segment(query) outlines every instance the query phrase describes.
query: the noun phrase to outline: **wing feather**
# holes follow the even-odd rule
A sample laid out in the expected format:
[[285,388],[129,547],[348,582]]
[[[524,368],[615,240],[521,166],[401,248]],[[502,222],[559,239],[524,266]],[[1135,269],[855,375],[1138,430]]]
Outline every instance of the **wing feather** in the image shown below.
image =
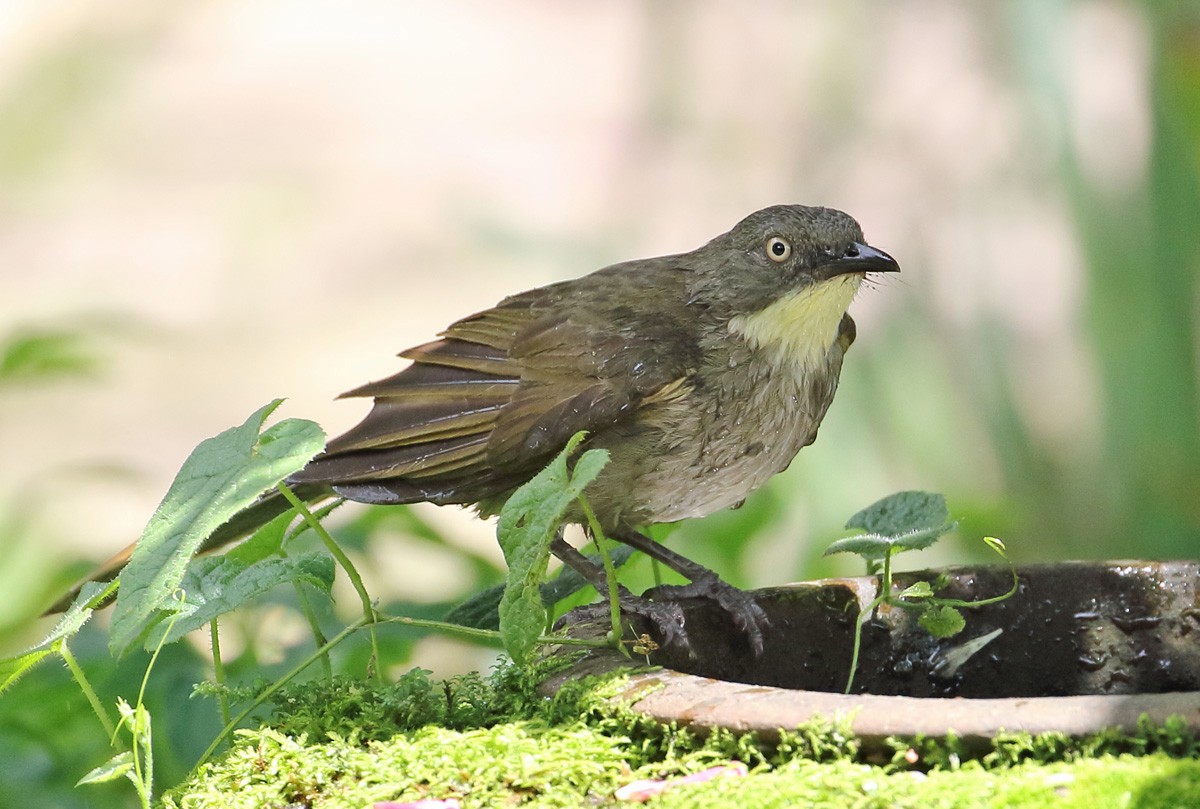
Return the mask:
[[374,397],[374,407],[361,423],[337,439],[292,480],[331,485],[352,497],[377,502],[410,502],[471,503],[507,493],[548,460],[575,431],[598,431],[635,416],[639,403],[674,387],[694,364],[697,346],[688,340],[688,330],[668,317],[638,318],[635,309],[624,305],[621,296],[661,291],[643,271],[616,286],[598,273],[575,282],[547,287],[507,299],[498,306],[454,323],[437,340],[401,352],[413,364],[393,376],[354,389],[345,396]]

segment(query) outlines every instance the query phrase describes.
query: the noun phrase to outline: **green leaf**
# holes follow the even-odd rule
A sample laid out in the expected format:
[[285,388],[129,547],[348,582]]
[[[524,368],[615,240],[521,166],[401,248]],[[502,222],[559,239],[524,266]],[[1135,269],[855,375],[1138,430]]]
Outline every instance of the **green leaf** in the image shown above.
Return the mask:
[[303,581],[328,594],[334,581],[335,567],[334,560],[325,553],[316,552],[292,557],[267,559],[250,565],[230,556],[200,558],[193,562],[180,585],[184,598],[180,614],[172,623],[165,622],[158,624],[145,641],[146,650],[152,652],[159,645],[174,642],[187,633],[205,626],[216,617],[239,608],[280,584]]
[[498,527],[498,538],[509,569],[505,590],[498,607],[500,631],[507,651],[517,665],[524,665],[535,642],[545,629],[547,613],[541,597],[540,587],[545,577],[550,553],[549,548],[567,510],[608,461],[607,450],[589,450],[580,456],[572,470],[568,470],[568,459],[587,435],[581,432],[574,435],[555,459],[532,479],[515,491],[501,509]]
[[953,528],[955,524],[949,524],[938,529],[922,529],[895,537],[876,534],[864,534],[835,541],[826,548],[824,555],[847,552],[856,554],[868,559],[880,559],[887,555],[909,550],[920,550],[931,546],[946,532]]
[[899,593],[898,597],[902,599],[916,599],[929,598],[934,595],[934,590],[928,581],[917,581]]
[[1004,542],[1000,539],[995,537],[985,536],[983,539],[984,543],[995,552],[1003,558],[1007,559],[1006,547]]
[[506,584],[498,584],[479,591],[451,608],[441,619],[445,622],[478,629],[499,630],[499,606],[506,588]]
[[823,555],[827,556],[839,553],[851,553],[869,558],[881,558],[887,554],[893,542],[888,538],[875,535],[857,535],[832,542],[825,550]]
[[119,580],[120,588],[112,620],[110,651],[119,657],[133,644],[160,607],[165,606],[183,579],[187,563],[203,540],[235,514],[252,504],[261,494],[304,466],[323,446],[324,434],[314,422],[290,419],[259,433],[265,420],[283,400],[277,400],[256,411],[245,423],[200,443],[185,462],[169,490],[149,522]]
[[877,559],[903,551],[924,549],[935,543],[939,537],[953,529],[956,524],[950,520],[943,495],[917,491],[898,492],[879,501],[854,515],[846,524],[846,528],[860,528],[868,532],[831,543],[824,552],[826,556],[837,553],[852,553],[862,556],[868,560]]
[[62,376],[91,375],[101,366],[100,357],[90,344],[85,333],[59,329],[47,329],[43,328],[13,335],[0,343],[0,383],[14,380]]
[[0,660],[0,694],[8,689],[24,674],[46,657],[55,653],[63,641],[77,634],[94,612],[89,603],[112,585],[106,583],[88,582],[82,586],[79,594],[55,626],[51,633],[36,645],[17,655]]
[[946,605],[937,605],[925,610],[918,619],[918,623],[935,638],[949,638],[962,631],[965,626],[965,620],[959,610]]
[[114,756],[108,761],[92,770],[81,778],[75,785],[96,784],[110,782],[129,775],[134,766],[133,753],[129,751],[125,751]]
[[12,686],[18,679],[48,656],[54,653],[55,648],[32,650],[0,660],[0,694]]
[[248,565],[267,559],[280,556],[283,551],[283,545],[289,527],[296,518],[296,513],[292,508],[276,517],[255,532],[245,541],[240,543],[223,555],[228,558],[236,559]]
[[949,512],[943,495],[920,491],[905,491],[893,494],[880,500],[857,513],[847,521],[845,528],[858,528],[869,534],[891,537],[896,537],[920,530],[940,530],[949,523]]

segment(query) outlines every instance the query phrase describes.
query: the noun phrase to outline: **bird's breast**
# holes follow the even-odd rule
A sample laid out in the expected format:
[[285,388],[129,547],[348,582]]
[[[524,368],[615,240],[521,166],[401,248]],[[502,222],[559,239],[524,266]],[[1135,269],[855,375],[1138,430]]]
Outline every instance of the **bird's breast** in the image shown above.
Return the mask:
[[843,354],[837,344],[829,347],[823,359],[801,375],[758,347],[732,352],[721,366],[707,369],[692,380],[686,394],[666,400],[643,414],[640,429],[609,444],[611,462],[606,474],[612,484],[602,499],[625,498],[619,506],[629,522],[666,522],[703,515],[735,505],[777,473],[785,469],[799,450],[811,442],[835,392]]
[[839,325],[864,278],[863,274],[845,274],[811,284],[784,296],[757,312],[737,315],[728,322],[730,336],[742,338],[771,356],[772,360],[781,365],[789,365],[804,374],[825,364],[828,350],[837,337]]

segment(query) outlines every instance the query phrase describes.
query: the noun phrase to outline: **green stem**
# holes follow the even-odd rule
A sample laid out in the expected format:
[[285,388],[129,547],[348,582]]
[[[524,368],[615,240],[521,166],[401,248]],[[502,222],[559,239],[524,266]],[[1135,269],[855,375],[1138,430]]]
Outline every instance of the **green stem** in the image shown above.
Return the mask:
[[350,559],[314,516],[305,503],[296,496],[286,484],[280,483],[277,488],[320,539],[346,573],[360,599],[364,617],[368,623],[375,621],[375,611],[370,597],[365,588],[361,576]]
[[892,578],[891,563],[892,552],[890,548],[884,555],[879,595],[860,613],[856,622],[853,649],[850,670],[844,691],[845,695],[850,693],[857,670],[860,651],[863,626],[869,620],[876,609],[883,603],[891,603]]
[[[379,623],[392,623],[420,628],[433,629],[448,634],[457,635],[463,638],[484,643],[497,648],[504,648],[500,631],[482,629],[428,619],[420,619],[401,616],[382,616]],[[544,635],[538,638],[538,643],[554,643],[564,645],[584,646],[594,648],[611,648],[612,642],[581,639],[562,636]]]
[[[151,717],[144,704],[145,693],[151,673],[174,625],[181,613],[175,610],[168,621],[166,628],[154,650],[146,667],[139,689],[130,727],[133,738],[131,746],[134,768],[138,780],[134,781],[145,808],[149,809],[152,800],[153,780],[153,758]],[[176,592],[177,599],[183,601],[183,590]]]
[[230,711],[228,694],[225,688],[227,681],[220,646],[218,620],[214,617],[210,622],[210,643],[212,651],[214,668],[214,678],[219,687],[218,692],[218,699],[220,719],[223,725],[228,723],[230,718]]
[[967,601],[956,599],[933,599],[937,604],[941,605],[964,608],[975,608],[1003,601],[1008,599],[1015,595],[1019,588],[1019,581],[1017,572],[1015,567],[1010,562],[1010,569],[1013,578],[1013,582],[1011,588],[1003,594],[985,599],[971,601]]
[[881,594],[885,600],[890,600],[892,588],[892,573],[891,569],[892,555],[892,548],[889,548],[884,557],[881,588]]
[[313,530],[346,573],[360,600],[363,612],[363,624],[369,629],[375,672],[381,683],[383,678],[383,668],[377,639],[374,627],[378,620],[377,614],[360,575],[353,563],[345,553],[313,515],[304,502],[294,494],[286,484],[281,482],[276,487]]
[[[307,591],[299,582],[293,582],[299,606],[308,624],[316,645],[320,646],[327,642],[328,638],[321,629],[316,613],[313,607]],[[322,661],[325,679],[330,681],[333,676],[332,664],[327,656]]]
[[585,495],[581,493],[577,498],[591,529],[593,541],[601,558],[606,578],[607,596],[609,604],[611,624],[610,641],[613,646],[619,648],[622,635],[620,620],[620,610],[618,588],[615,570],[610,557],[604,544],[606,537],[590,504]]
[[861,611],[857,617],[856,622],[852,656],[848,678],[843,693],[850,694],[857,670],[860,651],[863,627],[877,607],[884,602],[886,596],[880,595],[871,602],[866,609]]
[[100,700],[81,667],[63,640],[59,643],[57,651],[63,659],[92,708],[109,738],[115,738],[116,729],[111,720],[107,715]]

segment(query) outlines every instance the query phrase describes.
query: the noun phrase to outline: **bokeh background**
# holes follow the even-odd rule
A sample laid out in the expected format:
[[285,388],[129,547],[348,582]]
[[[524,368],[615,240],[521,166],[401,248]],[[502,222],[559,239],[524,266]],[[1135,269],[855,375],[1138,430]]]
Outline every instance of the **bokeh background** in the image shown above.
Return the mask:
[[[915,565],[986,560],[980,536],[1002,536],[1016,560],[1194,557],[1200,544],[1200,428],[1197,387],[1200,250],[1200,3],[1099,0],[738,2],[237,2],[10,2],[0,3],[0,643],[10,652],[46,629],[30,618],[78,571],[136,537],[190,448],[280,395],[288,398],[279,415],[316,419],[331,435],[354,424],[368,404],[333,396],[400,367],[393,354],[513,291],[582,274],[610,262],[694,248],[755,209],[782,201],[834,206],[856,215],[871,242],[898,257],[904,273],[865,289],[853,306],[860,333],[818,442],[742,509],[678,527],[672,544],[746,586],[855,570],[820,553],[857,509],[900,488],[944,491],[961,530]],[[433,612],[501,576],[492,529],[461,510],[429,508],[391,519],[344,509],[374,592]],[[35,738],[47,716],[28,680],[25,712],[0,729],[0,780],[27,791],[100,763],[75,737],[49,753]],[[285,661],[301,637],[284,606],[268,604],[245,628],[255,664]],[[403,661],[446,673],[488,666],[493,654],[438,638],[412,639]],[[177,722],[213,722],[212,707],[174,702]],[[181,750],[161,767],[186,767],[188,732],[167,730]],[[76,805],[86,799],[64,786],[43,805]]]

